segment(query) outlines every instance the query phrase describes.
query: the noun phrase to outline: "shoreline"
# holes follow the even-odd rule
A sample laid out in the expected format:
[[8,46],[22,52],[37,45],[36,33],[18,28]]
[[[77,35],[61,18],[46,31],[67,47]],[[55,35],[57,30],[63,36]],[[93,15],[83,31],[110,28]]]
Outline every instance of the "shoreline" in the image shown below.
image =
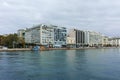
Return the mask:
[[[105,49],[116,48],[120,48],[120,47],[102,47],[98,48],[94,47],[86,47],[82,48],[49,48],[45,50],[40,50],[38,51],[43,51],[56,50],[78,50],[91,49]],[[31,48],[12,48],[10,49],[0,49],[0,52],[4,52],[15,51],[32,51]]]
[[98,48],[94,47],[86,47],[82,48],[49,48],[49,50],[78,50],[91,49],[107,49],[114,48],[112,49],[116,48],[120,48],[120,47],[102,47]]
[[10,48],[6,49],[0,49],[0,52],[9,51],[30,51],[32,49],[28,48],[14,48],[8,49]]

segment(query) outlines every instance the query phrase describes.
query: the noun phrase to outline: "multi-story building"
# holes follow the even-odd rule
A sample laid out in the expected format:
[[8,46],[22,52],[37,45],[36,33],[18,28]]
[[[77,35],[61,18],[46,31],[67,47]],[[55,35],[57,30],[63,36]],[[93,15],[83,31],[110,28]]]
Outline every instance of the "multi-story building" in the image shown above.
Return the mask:
[[90,35],[89,31],[85,31],[85,45],[88,46],[89,46],[90,42],[90,38],[89,33]]
[[43,23],[40,27],[40,44],[43,45],[54,45],[54,28],[53,27],[48,25],[43,25]]
[[[85,32],[81,30],[75,29],[71,29],[70,31],[69,29],[68,37],[68,41],[67,39],[68,43],[74,45],[72,46],[76,45],[76,47],[83,47],[85,44]],[[70,38],[71,40],[70,42],[69,40]],[[71,42],[73,43],[70,43]]]
[[112,46],[116,46],[116,47],[120,46],[120,38],[109,38],[109,44]]
[[69,47],[78,47],[93,46],[107,46],[111,44],[112,45],[118,45],[118,39],[108,39],[108,37],[104,36],[100,33],[92,31],[86,31],[75,29],[70,29],[67,36],[67,29],[65,27],[61,27],[53,25],[49,25],[41,24],[40,25],[34,26],[31,28],[29,28],[25,30],[22,29],[18,30],[18,36],[24,38],[25,38],[25,42],[28,43],[43,45],[55,47],[66,47],[66,45],[69,45]]
[[95,32],[91,31],[89,31],[89,46],[102,46],[102,34],[100,33]]
[[102,44],[102,34],[96,32],[90,31],[84,31],[85,33],[85,45],[88,46],[97,46]]
[[[67,40],[70,45],[69,40],[69,39],[74,40],[75,40],[74,43],[76,46],[76,47],[80,47],[87,46],[85,47],[90,46],[102,46],[102,34],[100,33],[95,32],[91,31],[86,31],[74,29],[71,29],[68,34],[68,40]],[[73,44],[73,43],[72,42],[72,44]]]
[[76,45],[77,47],[81,47],[85,45],[85,32],[81,30],[76,30],[78,29],[75,30],[76,36]]
[[40,28],[41,27],[37,26],[32,28],[27,28],[25,32],[25,42],[28,43],[33,44],[31,43],[35,44],[39,44],[40,42]]
[[19,29],[17,32],[18,37],[21,38],[25,39],[25,30],[23,29]]
[[32,28],[27,29],[25,33],[25,41],[26,43],[30,43],[42,45],[54,44],[54,29],[52,27],[41,24],[36,26],[35,26]]
[[67,29],[64,27],[53,26],[54,28],[54,46],[55,46],[58,47],[56,46],[62,47],[66,47],[67,33]]
[[68,35],[67,38],[67,47],[74,48],[76,47],[76,43],[75,38],[71,37]]
[[76,34],[74,29],[70,29],[67,36],[67,47],[75,48],[76,46],[76,35],[75,37]]
[[35,26],[32,28],[27,29],[25,33],[25,42],[28,43],[32,43],[42,45],[50,46],[57,47],[61,47],[66,45],[66,38],[67,32],[66,28],[62,27],[60,27],[52,25],[47,25],[42,24]]
[[109,37],[105,36],[102,36],[102,46],[106,47],[109,46]]

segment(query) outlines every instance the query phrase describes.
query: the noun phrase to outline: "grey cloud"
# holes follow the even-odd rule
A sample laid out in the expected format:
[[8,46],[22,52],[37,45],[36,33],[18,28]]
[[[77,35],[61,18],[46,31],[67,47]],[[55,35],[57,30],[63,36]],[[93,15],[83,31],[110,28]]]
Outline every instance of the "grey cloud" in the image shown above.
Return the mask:
[[[17,29],[23,28],[30,27],[35,24],[46,23],[54,24],[64,26],[71,27],[75,27],[80,29],[89,30],[93,30],[104,33],[112,36],[114,32],[115,33],[118,35],[120,35],[119,31],[120,29],[119,27],[120,23],[120,12],[119,8],[120,6],[120,2],[119,0],[113,1],[115,0],[58,0],[18,0],[0,0],[0,34],[15,32],[16,32]],[[6,28],[10,28],[12,30],[10,30]]]

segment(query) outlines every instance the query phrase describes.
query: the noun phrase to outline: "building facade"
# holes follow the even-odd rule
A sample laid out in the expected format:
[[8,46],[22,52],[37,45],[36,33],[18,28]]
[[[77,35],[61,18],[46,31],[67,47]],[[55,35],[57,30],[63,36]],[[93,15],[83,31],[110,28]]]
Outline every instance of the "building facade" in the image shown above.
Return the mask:
[[102,36],[102,45],[103,47],[107,47],[110,46],[109,43],[109,37],[105,36]]
[[51,45],[49,44],[54,45],[54,28],[53,27],[48,25],[43,25],[43,23],[40,27],[40,41],[41,45]]
[[51,47],[56,47],[54,46],[61,47],[63,46],[66,45],[66,38],[67,32],[66,28],[62,27],[60,27],[52,25],[47,25],[42,24],[35,26],[32,28],[27,29],[25,33],[25,42],[27,43],[31,43],[35,44],[44,45]]
[[109,43],[111,46],[118,47],[120,46],[120,38],[109,38]]
[[32,44],[32,43],[35,44],[39,44],[40,42],[40,26],[36,26],[36,27],[26,29],[25,34],[25,42],[29,44],[29,43]]
[[62,47],[66,47],[67,33],[67,29],[64,27],[53,26],[54,28],[54,46],[57,47],[57,46]]
[[35,26],[32,28],[27,29],[25,33],[25,41],[26,43],[30,43],[42,45],[54,44],[54,29],[52,27],[45,25],[41,24],[36,26]]
[[25,39],[25,30],[23,29],[19,29],[17,32],[18,37],[21,38]]
[[[83,47],[85,44],[85,32],[81,30],[75,29],[70,29],[68,35],[67,43],[70,45],[71,44],[72,46],[76,45],[74,46],[78,48],[79,47]],[[69,41],[69,39],[70,39],[70,40]]]
[[49,47],[66,47],[66,45],[69,47],[77,48],[82,47],[87,47],[91,46],[89,47],[101,46],[116,45],[120,45],[120,40],[117,38],[112,39],[112,38],[110,39],[106,36],[104,36],[100,33],[92,31],[85,31],[77,29],[70,29],[67,35],[67,29],[65,27],[61,27],[53,25],[39,24],[41,25],[33,26],[32,28],[28,28],[25,30],[22,29],[18,30],[18,36],[23,38],[25,39],[25,43],[44,45],[48,46]]
[[93,31],[89,31],[89,46],[102,46],[102,35],[103,34],[99,33]]
[[78,29],[75,30],[76,36],[76,47],[83,47],[85,44],[85,32],[81,30],[76,30]]

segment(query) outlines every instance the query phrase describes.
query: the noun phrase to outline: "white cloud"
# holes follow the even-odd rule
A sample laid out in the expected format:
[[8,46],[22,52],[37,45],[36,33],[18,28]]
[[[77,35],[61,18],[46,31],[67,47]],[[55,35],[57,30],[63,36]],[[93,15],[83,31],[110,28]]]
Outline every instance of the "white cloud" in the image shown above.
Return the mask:
[[[80,29],[89,30],[93,30],[107,34],[112,35],[111,33],[118,33],[116,34],[120,35],[120,33],[116,32],[116,31],[120,30],[119,24],[120,22],[120,13],[119,9],[120,5],[120,1],[118,0],[78,0],[38,0],[0,0],[0,34],[10,33],[12,32],[16,32],[17,29],[23,28],[30,27],[34,24],[47,23],[65,26],[69,27],[74,26]],[[10,29],[7,29],[8,28]]]
[[3,6],[9,7],[10,6],[7,2],[3,2]]

